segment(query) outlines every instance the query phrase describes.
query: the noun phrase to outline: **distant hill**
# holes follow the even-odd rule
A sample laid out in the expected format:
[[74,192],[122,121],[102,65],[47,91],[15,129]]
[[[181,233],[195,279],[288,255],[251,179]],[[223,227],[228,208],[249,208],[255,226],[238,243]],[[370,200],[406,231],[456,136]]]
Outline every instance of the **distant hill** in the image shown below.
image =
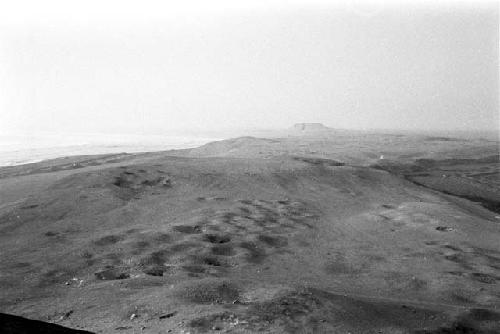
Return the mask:
[[325,131],[332,130],[332,129],[326,126],[321,123],[297,123],[293,125],[292,129],[298,131]]

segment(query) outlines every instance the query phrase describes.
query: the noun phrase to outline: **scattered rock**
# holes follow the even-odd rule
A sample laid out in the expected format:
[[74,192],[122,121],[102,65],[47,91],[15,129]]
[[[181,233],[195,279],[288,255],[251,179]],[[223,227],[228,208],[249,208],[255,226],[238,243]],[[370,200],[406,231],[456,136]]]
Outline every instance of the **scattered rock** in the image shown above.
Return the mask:
[[443,226],[440,226],[436,227],[436,229],[437,231],[448,232],[454,231],[454,229],[450,227]]
[[164,179],[161,183],[163,187],[171,187],[172,185],[171,179],[167,178],[168,179]]
[[76,277],[74,277],[70,280],[65,282],[65,285],[71,285],[76,284],[77,287],[81,287],[84,281],[83,279],[79,279]]
[[126,330],[134,328],[131,326],[118,326],[120,327],[116,327],[115,330]]
[[174,316],[177,314],[177,311],[173,311],[175,312],[171,312],[160,316],[159,317],[160,320],[173,317]]
[[61,321],[65,319],[70,317],[73,313],[75,311],[71,310],[65,313],[61,316],[60,315],[59,321]]

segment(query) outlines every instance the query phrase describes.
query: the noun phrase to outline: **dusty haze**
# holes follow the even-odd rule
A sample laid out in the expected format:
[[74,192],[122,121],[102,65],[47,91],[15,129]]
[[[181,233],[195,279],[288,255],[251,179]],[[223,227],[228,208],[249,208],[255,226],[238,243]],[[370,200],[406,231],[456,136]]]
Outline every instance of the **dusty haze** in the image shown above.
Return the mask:
[[287,5],[280,1],[251,3],[215,1],[210,6],[194,0],[185,4],[146,2],[139,7],[132,2],[83,2],[71,6],[59,1],[42,5],[32,0],[9,5],[2,4],[0,30],[0,129],[3,133],[30,134],[34,132],[53,131],[161,133],[175,129],[219,129],[253,127],[283,128],[297,122],[321,122],[331,127],[346,128],[497,130],[498,126],[498,5],[485,2],[446,2],[439,5],[399,3],[349,5],[345,3],[322,1],[311,2],[297,1]]

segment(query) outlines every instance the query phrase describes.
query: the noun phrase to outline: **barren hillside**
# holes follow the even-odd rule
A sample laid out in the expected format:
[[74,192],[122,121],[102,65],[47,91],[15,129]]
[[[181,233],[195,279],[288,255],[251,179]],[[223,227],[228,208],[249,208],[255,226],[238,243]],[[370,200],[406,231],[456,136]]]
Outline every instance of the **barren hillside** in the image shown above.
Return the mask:
[[[403,163],[415,164],[415,157],[466,157],[473,159],[494,153],[494,142],[460,142],[406,138],[370,137],[354,148],[354,139],[295,138],[259,139],[248,137],[208,144],[198,149],[144,154],[61,159],[0,170],[0,285],[0,312],[31,318],[98,333],[255,333],[497,333],[500,329],[500,216],[477,203],[455,196],[451,185],[443,185],[449,194],[442,193],[430,175],[407,178]],[[476,176],[463,162],[455,178],[478,184],[494,174]],[[498,158],[479,164],[485,174],[498,172]],[[497,183],[489,189],[489,199],[499,201]],[[416,152],[424,141],[434,152]]]

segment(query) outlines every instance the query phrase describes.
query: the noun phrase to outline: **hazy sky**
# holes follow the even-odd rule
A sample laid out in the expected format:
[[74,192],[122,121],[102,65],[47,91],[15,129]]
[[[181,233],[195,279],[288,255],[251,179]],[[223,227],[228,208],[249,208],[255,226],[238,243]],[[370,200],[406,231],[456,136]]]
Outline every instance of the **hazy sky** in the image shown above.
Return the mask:
[[158,133],[180,128],[288,127],[297,122],[322,122],[332,127],[353,128],[440,129],[499,129],[498,4],[482,2],[416,2],[391,2],[351,5],[326,1],[185,1],[121,1],[14,1],[0,6],[0,132],[27,133],[42,131],[127,132]]

